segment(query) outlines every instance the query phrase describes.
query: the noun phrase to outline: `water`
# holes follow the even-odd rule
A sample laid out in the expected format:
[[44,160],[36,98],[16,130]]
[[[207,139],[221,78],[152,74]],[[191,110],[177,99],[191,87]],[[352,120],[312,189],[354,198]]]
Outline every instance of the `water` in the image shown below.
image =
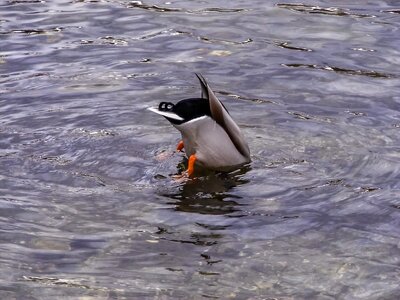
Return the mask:
[[[400,107],[400,10],[397,1],[307,1],[303,4],[284,2],[246,1],[231,3],[224,1],[36,1],[2,0],[0,10],[1,65],[0,104],[0,299],[385,299],[397,299],[400,292],[400,157],[399,153]],[[163,118],[146,111],[146,107],[165,101],[175,101],[201,94],[194,72],[202,73],[239,123],[250,145],[253,163],[230,174],[207,174],[183,183],[171,178],[185,168],[183,154],[172,153],[180,135]]]

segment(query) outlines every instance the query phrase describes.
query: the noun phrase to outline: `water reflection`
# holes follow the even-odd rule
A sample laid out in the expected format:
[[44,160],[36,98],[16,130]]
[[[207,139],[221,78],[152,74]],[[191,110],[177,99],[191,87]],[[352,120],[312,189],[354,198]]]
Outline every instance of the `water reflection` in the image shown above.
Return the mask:
[[202,214],[217,215],[224,215],[239,211],[241,205],[239,201],[241,197],[229,192],[236,187],[247,183],[250,181],[243,176],[250,170],[252,166],[248,165],[229,173],[215,173],[202,170],[198,173],[203,175],[183,182],[176,192],[172,193],[162,194],[173,200],[168,203],[174,205],[174,210],[182,212],[186,212]]

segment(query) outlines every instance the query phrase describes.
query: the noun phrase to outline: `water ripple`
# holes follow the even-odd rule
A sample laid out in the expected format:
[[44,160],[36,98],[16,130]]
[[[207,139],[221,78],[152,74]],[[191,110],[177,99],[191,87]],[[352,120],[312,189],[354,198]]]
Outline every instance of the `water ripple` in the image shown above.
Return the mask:
[[348,69],[340,67],[327,65],[305,64],[297,63],[293,63],[295,64],[281,64],[284,66],[296,68],[307,68],[321,70],[328,71],[350,75],[365,76],[375,78],[397,78],[398,76],[399,75],[393,74],[389,74],[376,71],[372,70],[360,70]]
[[275,44],[279,47],[286,49],[298,51],[310,52],[314,51],[311,49],[302,47],[298,47],[290,45],[290,42],[276,42]]
[[247,9],[237,8],[214,7],[207,8],[195,10],[181,8],[177,8],[162,6],[147,4],[146,4],[141,1],[130,1],[127,5],[128,8],[138,8],[152,11],[164,13],[165,12],[179,12],[190,13],[194,14],[211,12],[222,13],[235,13],[247,11]]
[[360,14],[352,12],[349,10],[336,7],[325,7],[308,5],[304,4],[286,3],[277,4],[277,7],[287,9],[294,11],[312,14],[318,14],[338,16],[347,16],[359,18],[371,18],[375,17],[374,15],[366,14]]
[[[62,299],[67,295],[72,299],[138,299],[151,298],[191,299],[196,297],[250,299],[270,297],[280,299],[397,299],[400,293],[398,272],[400,211],[399,94],[398,8],[393,1],[354,1],[331,7],[328,0],[316,0],[308,4],[246,1],[234,4],[221,1],[196,1],[62,0],[58,1],[8,0],[1,3],[0,34],[3,40],[0,58],[0,225],[1,299]],[[251,149],[252,164],[231,173],[223,174],[198,169],[194,179],[176,181],[173,175],[187,169],[187,159],[174,149],[181,136],[165,119],[152,114],[145,109],[162,101],[175,101],[201,95],[193,72],[202,72],[242,129]]]

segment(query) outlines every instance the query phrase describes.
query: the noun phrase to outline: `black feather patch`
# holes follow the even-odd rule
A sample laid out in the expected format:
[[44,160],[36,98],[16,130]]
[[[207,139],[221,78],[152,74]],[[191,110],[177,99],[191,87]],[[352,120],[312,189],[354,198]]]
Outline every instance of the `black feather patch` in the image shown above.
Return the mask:
[[192,98],[186,99],[180,101],[175,105],[169,102],[161,102],[159,105],[159,111],[169,111],[174,113],[184,120],[177,120],[170,118],[166,117],[170,122],[174,124],[179,125],[199,117],[206,116],[210,116],[211,118],[211,113],[208,99],[200,98]]

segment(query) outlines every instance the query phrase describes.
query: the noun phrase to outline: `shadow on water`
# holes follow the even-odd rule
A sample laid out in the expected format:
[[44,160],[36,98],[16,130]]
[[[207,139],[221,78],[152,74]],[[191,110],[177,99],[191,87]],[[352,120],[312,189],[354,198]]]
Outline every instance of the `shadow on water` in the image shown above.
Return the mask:
[[176,211],[203,214],[216,215],[224,215],[240,211],[240,205],[239,200],[241,197],[230,192],[236,187],[247,183],[250,181],[242,177],[252,168],[248,165],[229,173],[214,173],[202,171],[202,176],[196,177],[185,182],[180,185],[177,190],[171,193],[163,193],[162,195],[171,199],[168,204],[174,205],[174,210]]
[[[167,208],[162,215],[168,215],[164,222],[160,223],[156,234],[159,235],[159,239],[186,245],[192,245],[204,247],[220,244],[218,243],[224,236],[224,231],[231,227],[232,221],[228,217],[232,215],[242,214],[242,208],[245,204],[241,203],[241,197],[235,193],[235,188],[250,182],[243,176],[251,170],[251,166],[248,165],[229,173],[218,173],[197,169],[196,177],[174,186],[168,190],[160,191],[160,195],[167,198],[166,200]],[[195,226],[188,231],[181,226],[188,223]],[[174,221],[170,222],[172,214]]]

